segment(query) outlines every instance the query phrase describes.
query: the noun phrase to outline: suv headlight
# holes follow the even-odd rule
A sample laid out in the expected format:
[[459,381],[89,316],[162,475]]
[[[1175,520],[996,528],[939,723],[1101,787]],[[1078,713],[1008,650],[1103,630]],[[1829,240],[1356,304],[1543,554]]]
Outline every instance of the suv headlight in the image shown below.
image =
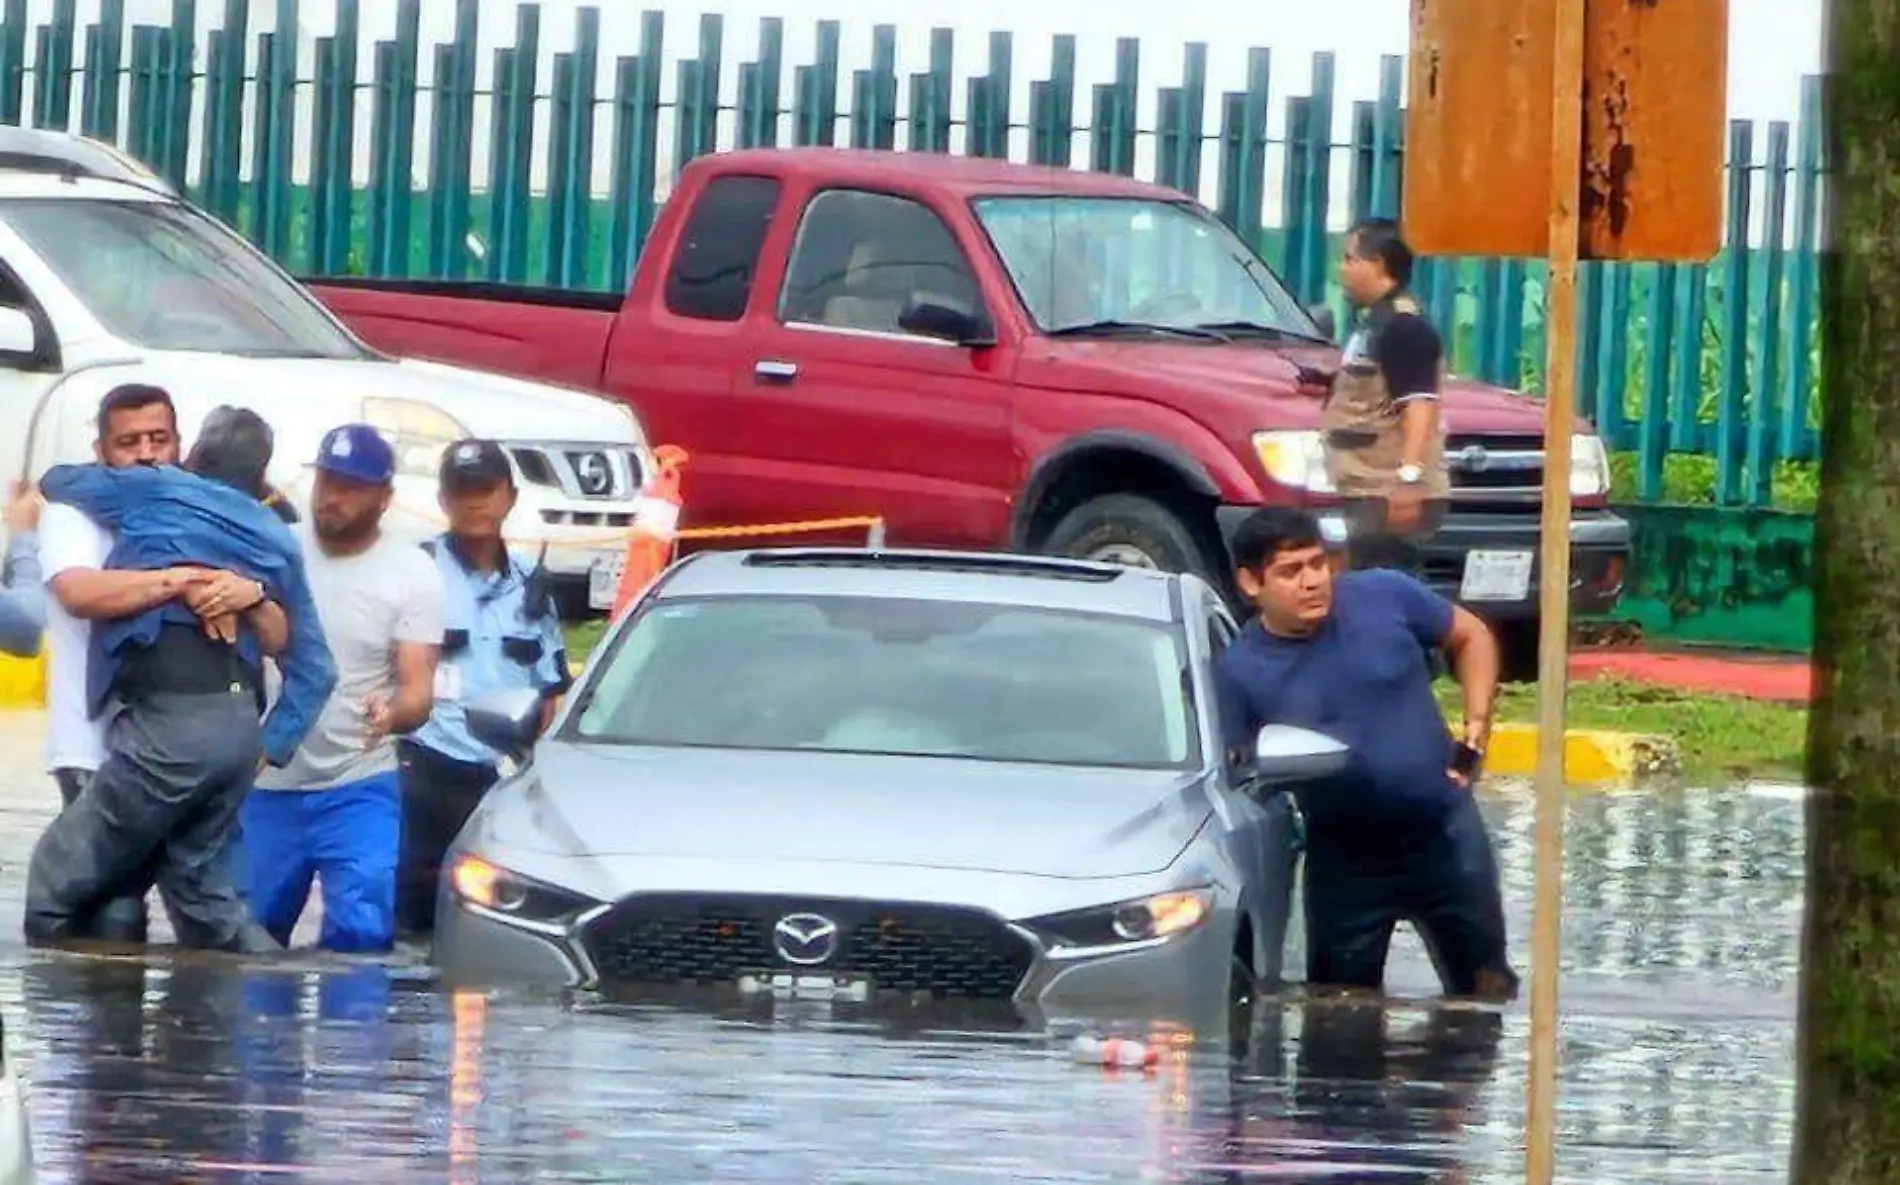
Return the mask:
[[434,480],[438,475],[442,455],[450,445],[471,435],[465,426],[449,414],[429,404],[403,398],[365,397],[362,409],[363,421],[380,431],[389,439],[395,454],[397,472],[403,475]]
[[1606,497],[1610,494],[1612,478],[1608,452],[1599,436],[1581,433],[1573,435],[1570,486],[1572,497]]
[[1186,932],[1198,927],[1211,914],[1215,896],[1209,887],[1166,892],[1110,905],[1036,918],[1025,925],[1056,940],[1056,951],[1066,948],[1099,948],[1145,942]]
[[1278,430],[1255,432],[1252,441],[1260,465],[1270,479],[1287,487],[1318,493],[1334,493],[1334,487],[1326,468],[1326,458],[1322,434],[1315,430]]

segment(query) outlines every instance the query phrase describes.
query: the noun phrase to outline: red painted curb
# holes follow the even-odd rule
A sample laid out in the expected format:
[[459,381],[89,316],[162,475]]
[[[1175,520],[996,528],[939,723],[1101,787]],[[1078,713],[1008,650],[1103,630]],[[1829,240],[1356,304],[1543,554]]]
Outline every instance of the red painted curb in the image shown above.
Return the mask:
[[1569,670],[1576,681],[1610,677],[1677,689],[1804,705],[1812,700],[1813,672],[1808,661],[1783,656],[1617,651],[1586,651],[1572,656]]

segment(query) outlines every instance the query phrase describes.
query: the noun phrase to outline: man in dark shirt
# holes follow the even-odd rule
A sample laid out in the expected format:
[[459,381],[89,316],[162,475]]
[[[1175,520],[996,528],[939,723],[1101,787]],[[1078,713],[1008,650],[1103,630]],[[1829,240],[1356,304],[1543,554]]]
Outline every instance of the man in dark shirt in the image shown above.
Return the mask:
[[1391,221],[1368,218],[1352,227],[1340,269],[1341,287],[1362,315],[1347,343],[1323,417],[1329,473],[1338,491],[1346,497],[1352,559],[1355,567],[1416,567],[1417,544],[1437,531],[1450,493],[1439,408],[1443,348],[1436,330],[1408,289],[1414,257]]
[[1238,587],[1259,612],[1221,657],[1217,679],[1230,758],[1248,755],[1260,726],[1285,724],[1312,729],[1347,743],[1353,756],[1345,772],[1294,793],[1306,825],[1307,978],[1312,984],[1379,989],[1394,925],[1409,919],[1431,952],[1446,992],[1459,996],[1509,997],[1518,981],[1508,962],[1498,871],[1491,842],[1434,693],[1429,651],[1444,649],[1464,694],[1464,741],[1481,756],[1485,746],[1499,673],[1497,645],[1481,621],[1404,574],[1384,569],[1335,575],[1315,518],[1301,509],[1275,507],[1259,511],[1240,527],[1234,542]]

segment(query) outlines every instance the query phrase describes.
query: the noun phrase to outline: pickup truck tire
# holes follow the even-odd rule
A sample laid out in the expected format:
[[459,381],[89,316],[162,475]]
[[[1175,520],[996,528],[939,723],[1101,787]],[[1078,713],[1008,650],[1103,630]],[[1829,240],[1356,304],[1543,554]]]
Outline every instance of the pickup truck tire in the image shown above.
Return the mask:
[[1046,554],[1196,575],[1213,582],[1216,575],[1205,536],[1212,530],[1196,530],[1190,509],[1147,495],[1112,493],[1092,498],[1065,514],[1050,532],[1041,548]]

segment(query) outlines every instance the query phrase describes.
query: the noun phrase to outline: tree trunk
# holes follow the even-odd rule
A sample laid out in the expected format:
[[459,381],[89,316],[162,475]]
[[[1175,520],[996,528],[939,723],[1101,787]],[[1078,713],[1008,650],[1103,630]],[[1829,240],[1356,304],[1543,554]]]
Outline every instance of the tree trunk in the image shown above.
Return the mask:
[[1799,1095],[1792,1179],[1800,1185],[1900,1182],[1900,0],[1831,0],[1825,109],[1830,170],[1822,259],[1823,450],[1815,548],[1817,698],[1809,735],[1808,876],[1800,1024]]

